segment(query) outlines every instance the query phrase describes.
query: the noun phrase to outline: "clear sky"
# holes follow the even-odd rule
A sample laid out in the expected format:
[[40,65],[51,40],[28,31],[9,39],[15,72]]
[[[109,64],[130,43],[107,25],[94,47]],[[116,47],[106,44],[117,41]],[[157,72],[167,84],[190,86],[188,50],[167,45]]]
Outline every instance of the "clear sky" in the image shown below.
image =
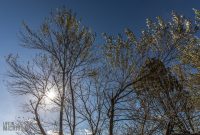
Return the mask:
[[7,66],[5,61],[5,57],[10,53],[19,54],[22,58],[31,56],[31,52],[19,46],[20,41],[17,35],[21,28],[21,24],[23,20],[29,24],[33,28],[37,28],[44,18],[44,17],[48,16],[50,11],[63,6],[63,5],[77,13],[77,16],[81,18],[83,23],[87,26],[91,27],[93,31],[97,33],[98,39],[98,43],[102,43],[101,36],[100,38],[102,32],[106,32],[112,34],[121,33],[126,27],[130,28],[138,34],[141,29],[145,26],[145,21],[147,17],[151,18],[155,18],[157,16],[162,16],[166,18],[169,18],[171,11],[174,10],[191,18],[194,16],[193,13],[192,8],[200,9],[200,0],[0,0],[0,67],[0,135],[15,135],[14,132],[2,132],[2,125],[3,121],[14,121],[19,114],[20,110],[20,106],[18,102],[19,99],[12,96],[7,92],[6,82],[6,76]]

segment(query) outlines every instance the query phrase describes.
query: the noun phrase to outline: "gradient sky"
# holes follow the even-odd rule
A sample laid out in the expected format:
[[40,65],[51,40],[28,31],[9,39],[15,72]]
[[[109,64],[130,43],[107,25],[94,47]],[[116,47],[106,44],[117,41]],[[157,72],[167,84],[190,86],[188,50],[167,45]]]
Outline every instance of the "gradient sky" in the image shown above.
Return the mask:
[[23,20],[29,24],[33,28],[37,28],[44,18],[49,15],[50,11],[63,6],[63,5],[77,13],[77,16],[82,19],[82,23],[92,28],[93,31],[97,33],[98,38],[96,43],[101,44],[102,42],[101,37],[101,33],[104,32],[111,34],[115,34],[123,32],[124,28],[129,27],[138,34],[141,29],[145,26],[145,22],[146,18],[153,18],[153,19],[157,16],[162,16],[165,18],[169,18],[171,11],[174,10],[191,18],[194,17],[193,13],[192,8],[200,9],[200,0],[0,0],[0,67],[0,135],[15,135],[15,132],[3,132],[2,123],[6,121],[14,121],[16,117],[18,117],[21,110],[20,108],[19,99],[9,94],[6,85],[6,76],[7,66],[5,60],[5,56],[11,53],[15,54],[19,54],[22,58],[30,58],[33,54],[31,51],[20,47],[20,41],[18,37],[18,34],[21,28],[21,24]]

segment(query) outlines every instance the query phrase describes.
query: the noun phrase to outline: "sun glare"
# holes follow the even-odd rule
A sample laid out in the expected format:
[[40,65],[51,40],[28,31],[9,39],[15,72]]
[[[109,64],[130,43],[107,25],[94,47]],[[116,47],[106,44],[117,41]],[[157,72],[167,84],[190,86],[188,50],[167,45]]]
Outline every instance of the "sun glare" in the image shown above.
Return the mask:
[[52,99],[53,101],[56,97],[56,94],[55,89],[51,88],[53,89],[51,89],[46,93],[45,102],[47,104],[51,104],[52,103]]
[[55,90],[52,90],[47,93],[47,97],[50,99],[54,99],[56,96],[55,92],[53,91]]

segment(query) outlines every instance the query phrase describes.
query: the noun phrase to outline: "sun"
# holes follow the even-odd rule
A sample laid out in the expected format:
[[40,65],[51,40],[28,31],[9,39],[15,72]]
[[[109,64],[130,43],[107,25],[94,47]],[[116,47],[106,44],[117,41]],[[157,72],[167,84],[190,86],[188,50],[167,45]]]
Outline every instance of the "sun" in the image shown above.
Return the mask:
[[46,95],[44,100],[46,104],[51,104],[54,99],[56,99],[56,95],[57,95],[54,88],[50,88],[52,89],[48,89],[50,90],[46,92]]
[[53,90],[49,90],[51,91],[47,92],[47,98],[51,99],[51,100],[55,99],[56,95],[55,91]]

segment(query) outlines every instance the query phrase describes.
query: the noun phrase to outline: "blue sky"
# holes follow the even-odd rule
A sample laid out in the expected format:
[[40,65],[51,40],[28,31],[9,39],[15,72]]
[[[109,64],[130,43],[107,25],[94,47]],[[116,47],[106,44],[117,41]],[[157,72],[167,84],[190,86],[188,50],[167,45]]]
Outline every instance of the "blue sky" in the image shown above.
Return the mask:
[[14,121],[17,116],[19,115],[20,111],[19,99],[11,95],[7,91],[6,82],[6,76],[7,66],[5,60],[5,58],[9,53],[18,54],[23,58],[28,58],[34,54],[30,51],[20,47],[20,41],[18,37],[18,34],[21,28],[22,21],[26,22],[33,28],[37,28],[44,18],[44,17],[48,16],[50,11],[63,6],[64,5],[72,10],[77,13],[77,16],[81,18],[83,23],[87,26],[91,27],[93,31],[97,33],[98,39],[97,43],[102,44],[101,35],[102,32],[106,32],[110,34],[114,34],[121,33],[126,27],[130,28],[138,34],[141,29],[145,26],[145,21],[147,17],[151,18],[155,18],[157,16],[162,16],[166,18],[169,18],[171,11],[174,10],[191,18],[194,17],[193,13],[192,8],[200,9],[200,0],[0,0],[0,65],[0,135],[14,135],[14,132],[2,132],[2,125],[3,121]]

